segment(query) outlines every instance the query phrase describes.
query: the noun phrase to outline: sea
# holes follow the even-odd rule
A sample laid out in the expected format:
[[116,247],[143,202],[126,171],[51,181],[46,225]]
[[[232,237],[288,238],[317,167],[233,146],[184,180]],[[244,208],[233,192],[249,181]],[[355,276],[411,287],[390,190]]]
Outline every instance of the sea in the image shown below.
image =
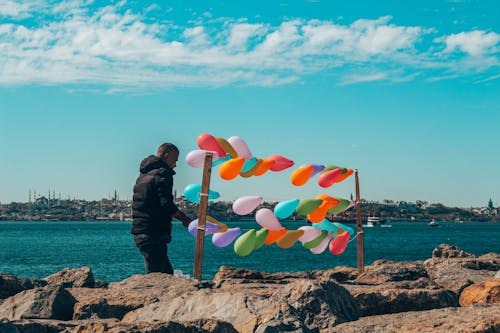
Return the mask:
[[[136,247],[130,234],[131,222],[58,222],[0,222],[0,272],[31,278],[42,278],[66,268],[90,267],[96,279],[112,282],[122,280],[135,274],[144,274],[143,259]],[[454,222],[438,221],[439,227],[429,227],[427,222],[406,222],[390,221],[383,227],[379,225],[371,228],[364,228],[365,265],[379,259],[398,261],[424,260],[431,257],[433,249],[442,243],[457,245],[464,250],[479,256],[489,252],[500,253],[500,223],[482,222]],[[223,248],[216,247],[212,244],[210,234],[205,240],[202,273],[202,279],[212,279],[221,265],[270,272],[302,271],[334,268],[338,266],[357,267],[357,240],[353,237],[342,255],[333,255],[327,250],[321,254],[313,254],[299,243],[288,249],[281,249],[274,244],[266,245],[247,256],[240,257],[235,254],[232,244]],[[192,275],[194,258],[195,240],[180,223],[174,222],[172,242],[168,245],[168,253],[175,270],[180,274]],[[256,222],[246,221],[244,222],[226,222],[229,227],[240,227],[243,231],[260,228]],[[305,223],[286,221],[281,224],[288,229],[296,229]]]

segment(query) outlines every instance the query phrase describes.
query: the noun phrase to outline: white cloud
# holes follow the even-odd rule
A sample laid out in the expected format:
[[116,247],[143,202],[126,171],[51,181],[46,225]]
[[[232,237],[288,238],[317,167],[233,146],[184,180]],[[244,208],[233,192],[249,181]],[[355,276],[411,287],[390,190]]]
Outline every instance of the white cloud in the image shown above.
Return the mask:
[[341,80],[340,85],[347,85],[351,84],[368,82],[384,80],[388,78],[386,73],[375,73],[373,74],[365,74],[367,75],[357,74],[347,75]]
[[486,33],[485,31],[475,30],[474,31],[462,32],[450,35],[444,38],[444,42],[446,43],[446,48],[443,52],[452,52],[458,50],[467,53],[472,56],[481,56],[481,55],[497,51],[497,46],[500,41],[500,35],[494,32]]

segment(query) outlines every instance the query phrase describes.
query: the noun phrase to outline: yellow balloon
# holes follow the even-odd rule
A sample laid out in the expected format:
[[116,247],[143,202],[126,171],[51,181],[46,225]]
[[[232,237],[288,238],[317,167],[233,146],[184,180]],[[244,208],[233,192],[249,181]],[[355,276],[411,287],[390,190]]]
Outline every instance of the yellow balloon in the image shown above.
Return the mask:
[[264,159],[260,158],[259,158],[253,167],[248,170],[244,172],[240,172],[240,176],[246,178],[253,176],[259,168],[260,168],[264,161]]
[[214,218],[210,216],[207,215],[206,218],[206,220],[212,223],[219,225],[220,229],[219,228],[219,232],[226,232],[228,229],[227,225],[220,222]]
[[235,158],[238,157],[238,153],[236,151],[232,146],[226,139],[219,137],[216,138],[216,140],[225,152],[231,155],[231,158]]
[[277,246],[283,249],[286,249],[291,247],[295,244],[298,239],[304,235],[304,230],[288,230],[285,235],[279,238],[276,242]]

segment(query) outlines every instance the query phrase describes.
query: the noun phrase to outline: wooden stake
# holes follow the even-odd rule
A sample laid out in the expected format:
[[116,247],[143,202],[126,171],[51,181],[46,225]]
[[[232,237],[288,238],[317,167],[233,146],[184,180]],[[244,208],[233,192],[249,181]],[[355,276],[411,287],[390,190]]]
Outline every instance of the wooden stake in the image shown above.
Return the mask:
[[193,277],[199,281],[201,281],[202,267],[203,254],[204,248],[204,243],[206,220],[206,215],[208,204],[208,195],[210,184],[211,170],[212,164],[213,154],[208,151],[205,155],[203,172],[202,185],[200,196],[200,201],[198,217],[198,225],[196,239],[196,243],[194,261]]
[[360,192],[359,185],[358,170],[355,170],[355,175],[356,197],[356,219],[357,229],[356,227],[357,233],[357,260],[358,274],[364,273],[364,237],[363,233],[360,206]]

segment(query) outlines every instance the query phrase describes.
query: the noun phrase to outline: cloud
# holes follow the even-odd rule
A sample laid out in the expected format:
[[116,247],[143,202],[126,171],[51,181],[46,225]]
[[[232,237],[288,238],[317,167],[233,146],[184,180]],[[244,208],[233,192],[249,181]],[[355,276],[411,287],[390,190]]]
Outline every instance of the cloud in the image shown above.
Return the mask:
[[[170,15],[152,8],[136,13],[123,2],[102,7],[90,6],[91,1],[65,1],[51,8],[44,2],[14,2],[9,0],[0,6],[0,15],[32,17],[37,10],[45,19],[33,20],[28,24],[14,20],[0,25],[0,85],[11,86],[30,84],[69,84],[108,85],[108,91],[121,91],[128,89],[159,89],[176,86],[206,86],[217,87],[231,84],[261,86],[276,86],[307,79],[308,75],[326,72],[340,85],[383,80],[402,82],[431,73],[436,77],[448,77],[465,73],[464,68],[490,77],[489,69],[498,67],[497,47],[499,34],[481,31],[463,32],[452,35],[435,37],[433,29],[392,24],[390,15],[373,20],[360,19],[348,24],[340,24],[330,20],[292,19],[273,25],[267,22],[248,23],[246,19],[218,18],[203,16],[183,26],[170,23],[166,18],[153,15]],[[429,37],[434,44],[428,50],[422,47],[422,40]],[[462,51],[474,57],[458,57],[456,50]],[[445,44],[444,51],[440,52],[437,46]]]

